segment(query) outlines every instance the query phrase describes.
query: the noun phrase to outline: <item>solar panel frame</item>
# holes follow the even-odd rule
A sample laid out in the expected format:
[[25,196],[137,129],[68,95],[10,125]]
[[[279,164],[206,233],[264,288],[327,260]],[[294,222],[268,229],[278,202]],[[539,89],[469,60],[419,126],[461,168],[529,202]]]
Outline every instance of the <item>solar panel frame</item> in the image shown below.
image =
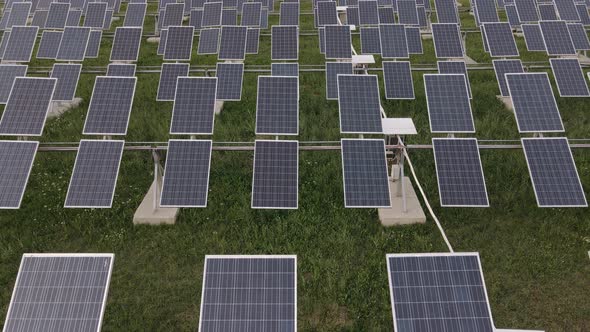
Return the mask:
[[100,50],[100,46],[102,37],[102,30],[92,30],[89,37],[88,42],[85,53],[85,58],[98,58]]
[[57,78],[55,89],[53,94],[52,101],[71,101],[74,99],[80,75],[82,68],[82,64],[69,64],[57,63],[53,65],[50,78]]
[[256,54],[258,53],[259,45],[260,29],[258,28],[249,28],[247,32],[246,45],[246,54]]
[[482,28],[485,34],[490,56],[493,57],[516,57],[520,56],[517,46],[512,33],[512,29],[508,22],[499,22],[495,23],[483,23]]
[[136,64],[128,64],[112,63],[107,66],[107,71],[106,76],[132,77],[135,77],[136,68]]
[[581,23],[586,26],[589,25],[590,25],[590,16],[588,12],[588,8],[587,8],[586,4],[582,3],[583,4],[576,4],[576,8],[578,12],[578,14],[580,18],[580,23]]
[[83,61],[85,56],[91,30],[91,27],[66,27],[64,30],[56,58],[57,61]]
[[233,26],[237,25],[237,10],[235,9],[223,9],[222,12],[222,27],[225,26]]
[[576,51],[583,51],[590,50],[590,41],[584,27],[581,23],[568,23],[567,26],[572,42]]
[[[19,209],[21,205],[36,155],[39,142],[33,141],[10,141],[0,140],[0,174],[0,184],[3,189],[0,193],[0,209]],[[10,309],[7,315],[9,318]]]
[[65,26],[79,26],[80,24],[82,14],[82,10],[80,9],[70,9],[68,13]]
[[377,0],[361,0],[358,2],[359,18],[359,25],[376,25],[380,24],[380,19],[378,5]]
[[156,100],[159,101],[174,101],[176,93],[176,85],[178,77],[187,77],[189,73],[190,65],[187,63],[163,63],[161,69],[161,74],[159,82]]
[[529,23],[533,22],[534,23],[539,21],[539,17],[538,10],[535,0],[513,0],[517,11],[518,17],[521,23]]
[[[83,130],[83,135],[105,135],[109,136],[126,135],[134,99],[137,81],[137,77],[127,77],[97,76],[95,82]],[[122,116],[116,113],[122,113]],[[105,91],[100,90],[105,89]]]
[[127,9],[124,20],[123,27],[143,27],[144,22],[147,9],[147,3],[128,3]]
[[[159,202],[160,207],[174,208],[191,207],[196,208],[203,207],[207,207],[208,192],[211,166],[212,146],[212,140],[190,140],[170,139],[168,143],[168,148],[166,158],[166,166],[164,170],[162,189]],[[202,177],[202,173],[206,173],[206,178]]]
[[398,24],[418,26],[419,25],[418,14],[416,8],[416,0],[397,0],[396,2],[398,17]]
[[357,26],[360,25],[359,9],[356,7],[347,6],[346,11],[346,24],[349,25],[353,25]]
[[516,6],[513,4],[506,4],[505,6],[505,10],[508,21],[512,28],[517,28],[521,26],[521,23],[517,13]]
[[559,20],[559,19],[554,5],[552,1],[551,3],[539,3],[537,7],[538,7],[539,15],[541,20]]
[[466,82],[466,86],[468,91],[469,99],[473,99],[472,95],[469,78],[467,69],[465,61],[437,61],[437,69],[440,74],[461,74],[465,75]]
[[[111,208],[118,179],[125,141],[121,140],[92,140],[82,139],[78,149],[64,204],[64,208]],[[102,197],[94,197],[93,194],[101,194]],[[101,170],[99,174],[96,173],[97,168]],[[86,158],[90,158],[87,162]],[[84,164],[89,162],[92,164]]]
[[479,25],[485,23],[491,23],[500,22],[498,14],[496,8],[496,4],[494,0],[472,0],[474,7],[476,10],[476,17]]
[[288,25],[286,26],[292,25],[299,26],[299,18],[300,6],[298,2],[280,2],[280,12],[279,25]]
[[571,59],[558,59],[552,58],[549,59],[550,63],[560,96],[563,97],[590,97],[590,92],[586,80],[578,59],[573,58]]
[[[299,141],[277,140],[255,140],[251,202],[251,209],[298,209],[299,161]],[[265,159],[265,157],[276,157],[269,160]]]
[[384,87],[386,99],[402,99],[411,100],[415,99],[415,96],[413,84],[413,79],[411,71],[411,66],[409,61],[383,61],[382,64]]
[[409,55],[416,54],[424,54],[423,50],[421,32],[419,27],[410,27],[406,26],[405,30],[408,50]]
[[170,26],[167,30],[166,43],[163,58],[166,61],[190,61],[192,51],[194,35],[194,28],[190,26]]
[[363,134],[374,134],[383,132],[382,123],[379,86],[377,75],[346,75],[338,74],[337,79],[339,108],[340,124],[340,133]]
[[450,23],[459,24],[460,22],[456,4],[455,0],[434,0],[436,9],[437,21],[439,23]]
[[[464,47],[461,39],[458,25],[450,23],[434,23],[431,25],[432,29],[433,41],[435,49],[435,54],[437,58],[464,58]],[[439,41],[437,44],[437,38]]]
[[2,39],[0,42],[0,61],[3,57],[7,47],[8,41],[10,38],[10,31],[4,31],[2,35]]
[[298,60],[299,48],[299,30],[298,26],[290,26],[280,25],[280,26],[271,26],[271,61],[282,60]]
[[116,27],[115,33],[111,50],[110,59],[111,62],[122,61],[129,61],[136,62],[138,59],[143,29],[139,27]]
[[247,27],[245,26],[222,26],[218,52],[218,60],[245,60],[246,49]]
[[90,27],[94,29],[103,29],[105,23],[107,7],[107,2],[89,2],[86,6],[84,25],[86,27]]
[[244,63],[217,63],[216,68],[216,77],[218,77],[216,95],[216,100],[227,101],[241,101],[244,67]]
[[541,30],[545,47],[549,56],[577,55],[577,54],[567,28],[565,21],[540,21],[539,26]]
[[492,60],[494,68],[494,70],[501,94],[504,97],[509,97],[510,95],[504,75],[507,73],[524,73],[524,69],[522,63],[519,59],[514,59],[510,60]]
[[[429,29],[430,21],[431,20],[427,17],[426,10],[425,6],[417,6],[416,9],[418,17],[419,27],[423,29]],[[415,26],[410,26],[413,27]]]
[[379,27],[380,38],[381,58],[409,58],[407,43],[407,39],[405,29],[405,25],[401,24],[380,24]]
[[44,28],[49,29],[62,29],[65,27],[69,12],[70,8],[70,3],[52,2],[50,5],[47,18],[45,24]]
[[218,77],[193,77],[187,76],[185,77],[178,77],[177,81],[170,128],[169,134],[186,135],[212,135],[214,130],[215,111]]
[[206,2],[203,6],[202,27],[216,27],[221,26],[222,4],[221,2]]
[[161,29],[165,29],[171,26],[181,26],[183,21],[184,13],[184,3],[168,3],[165,7],[164,14],[162,18],[162,22],[160,26]]
[[326,77],[326,100],[338,100],[338,74],[346,74],[351,75],[354,73],[353,64],[346,62],[325,62],[326,69],[325,73]]
[[[475,128],[472,109],[465,81],[465,75],[461,74],[424,74],[424,83],[429,119],[430,129],[432,133],[475,133]],[[431,80],[433,85],[430,89],[428,87]]]
[[39,28],[30,26],[13,26],[9,35],[4,53],[2,55],[2,60],[5,62],[30,62],[37,36]]
[[[257,81],[256,117],[255,130],[255,135],[299,135],[299,77],[287,76],[265,76],[259,75]],[[293,85],[297,86],[296,92],[293,96]]]
[[360,32],[361,54],[381,54],[381,41],[379,27],[360,27]]
[[166,45],[167,34],[168,30],[166,29],[162,29],[161,31],[160,29],[159,36],[158,47],[156,53],[158,55],[163,55]]
[[200,31],[198,48],[196,53],[200,55],[211,54],[217,54],[219,46],[220,32],[220,28],[215,28],[211,29],[204,29]]
[[538,24],[522,24],[521,27],[524,37],[526,46],[528,51],[540,51],[545,52],[546,50],[545,44],[544,42],[542,33]]
[[577,10],[575,5],[574,0],[553,0],[555,7],[560,19],[565,21],[576,22],[580,22],[580,17]]
[[[31,22],[31,26],[36,26],[40,28],[38,29],[44,29],[47,18],[48,12],[47,10],[36,10],[34,14]],[[0,18],[0,31],[2,28],[2,23]]]
[[57,53],[61,40],[63,32],[61,31],[50,31],[48,30],[43,32],[37,51],[36,58],[39,59],[56,59]]
[[351,34],[349,26],[333,25],[327,25],[323,27],[324,34],[325,50],[325,59],[352,59],[352,47],[351,49],[352,39]]
[[299,64],[297,63],[272,63],[271,66],[271,76],[289,76],[298,77],[299,75]]
[[4,64],[0,64],[0,104],[6,104],[8,100],[11,91],[16,77],[25,77],[28,69],[28,65]]
[[395,17],[395,13],[393,7],[379,7],[378,9],[379,19],[379,23],[382,24],[395,24],[396,22]]
[[254,27],[260,27],[262,23],[262,4],[259,2],[246,2],[242,6],[241,26]]
[[32,3],[30,2],[15,2],[12,6],[8,19],[6,23],[6,28],[9,29],[15,26],[25,26],[31,11]]
[[202,21],[203,11],[202,9],[198,10],[193,9],[190,13],[189,24],[189,26],[194,26],[192,27],[196,30],[201,30],[202,26]]
[[339,25],[335,1],[318,1],[316,10],[317,22],[317,26],[320,27],[328,25]]

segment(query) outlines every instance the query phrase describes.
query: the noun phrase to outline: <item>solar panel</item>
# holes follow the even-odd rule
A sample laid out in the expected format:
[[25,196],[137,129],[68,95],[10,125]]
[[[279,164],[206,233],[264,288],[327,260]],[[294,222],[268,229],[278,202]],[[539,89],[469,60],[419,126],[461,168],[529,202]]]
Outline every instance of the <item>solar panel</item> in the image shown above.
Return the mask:
[[222,26],[232,26],[237,25],[237,10],[235,9],[223,9],[222,12]]
[[520,133],[531,132],[564,132],[563,126],[547,73],[542,73],[509,73],[505,74],[510,95],[512,99],[515,115],[518,127]]
[[223,26],[221,29],[221,34],[219,46],[219,51],[218,60],[245,60],[245,53],[247,33],[247,27],[243,26]]
[[395,15],[394,11],[392,7],[380,7],[378,10],[379,18],[379,22],[382,24],[395,24]]
[[327,25],[324,27],[325,41],[325,59],[352,59],[351,40],[350,26],[331,25]]
[[0,193],[0,209],[19,209],[21,204],[36,153],[39,142],[29,141],[0,141],[0,185],[3,189]]
[[134,64],[118,64],[114,63],[116,64],[109,64],[107,68],[107,76],[132,77],[135,77],[136,65]]
[[397,0],[398,22],[399,24],[408,25],[419,25],[418,16],[416,8],[416,0]]
[[31,2],[18,2],[13,4],[6,24],[6,28],[9,29],[16,26],[25,26],[30,13],[31,8],[32,4]]
[[436,0],[434,1],[436,9],[437,21],[439,23],[451,23],[458,24],[460,23],[456,6],[455,0]]
[[299,3],[290,3],[282,2],[280,5],[280,19],[279,24],[282,25],[288,25],[286,26],[292,25],[299,26]]
[[361,27],[360,30],[361,54],[381,54],[381,43],[380,36],[379,27]]
[[538,7],[540,18],[542,20],[559,20],[555,7],[553,3],[540,3],[539,2]]
[[485,23],[500,22],[496,8],[496,4],[494,0],[473,0],[474,8],[475,6],[477,16],[477,20],[479,24]]
[[179,77],[177,83],[171,123],[170,134],[205,135],[211,135],[213,134],[216,93],[218,79],[215,77]]
[[386,99],[415,99],[411,69],[409,61],[382,61],[383,71],[383,75]]
[[580,18],[574,2],[573,0],[554,0],[555,5],[560,18],[562,20],[574,22],[579,22]]
[[110,61],[137,61],[138,57],[142,34],[142,28],[138,27],[118,27],[116,29],[110,57]]
[[343,172],[345,207],[350,208],[382,208],[391,206],[389,186],[389,182],[384,140],[380,139],[341,139]]
[[432,28],[433,40],[435,48],[435,53],[437,58],[463,58],[464,54],[458,24],[451,24],[433,23]]
[[512,33],[512,29],[509,23],[505,22],[500,22],[496,23],[483,23],[483,30],[485,34],[489,52],[492,57],[505,57],[520,56]]
[[28,26],[13,26],[8,39],[2,60],[6,62],[28,62],[30,61],[37,35],[38,27]]
[[56,79],[47,78],[17,77],[14,81],[9,97],[0,121],[0,134],[8,136],[41,136],[56,83]]
[[276,76],[258,76],[257,108],[256,117],[256,135],[298,135],[299,127],[299,81],[298,77]]
[[61,42],[63,31],[43,31],[43,33],[39,45],[36,56],[37,59],[55,59],[57,55],[58,49]]
[[319,49],[321,54],[325,54],[325,32],[323,26],[322,28],[318,28],[318,35]]
[[382,124],[378,80],[376,75],[337,75],[340,122],[340,127],[341,133],[383,133]]
[[298,26],[272,26],[272,37],[271,60],[298,60]]
[[539,24],[547,52],[547,54],[551,56],[568,55],[575,55],[576,52],[565,21],[541,21]]
[[258,54],[260,29],[254,28],[249,28],[247,32],[246,45],[246,54]]
[[57,80],[54,91],[52,101],[70,101],[74,99],[76,90],[82,67],[82,64],[54,64],[51,74],[51,78],[56,78]]
[[96,29],[101,29],[104,27],[105,17],[106,19],[107,3],[105,2],[88,2],[85,15],[84,26],[89,27]]
[[381,45],[381,56],[384,58],[409,58],[405,29],[405,26],[401,24],[379,24],[379,29]]
[[526,45],[528,51],[546,51],[546,48],[544,42],[542,33],[540,28],[538,24],[522,24],[521,27],[523,32]]
[[14,83],[16,77],[25,77],[28,67],[27,65],[20,65],[4,64],[0,64],[0,104],[6,104]]
[[[34,14],[31,22],[31,26],[36,26],[40,28],[40,29],[44,29],[46,20],[47,20],[48,11],[46,10],[36,10]],[[0,29],[2,29],[2,24],[0,18]]]
[[590,96],[590,92],[580,65],[578,59],[555,59],[551,58],[550,62],[557,85],[559,93],[561,97],[586,97]]
[[194,31],[193,27],[187,26],[172,26],[168,28],[163,59],[169,61],[190,61],[193,42],[193,37]]
[[585,29],[583,25],[579,23],[568,23],[567,26],[574,48],[578,51],[583,51],[590,50],[590,42],[587,34]]
[[159,35],[159,42],[157,51],[157,55],[163,55],[165,50],[166,44],[167,34],[168,30],[166,29],[161,29]]
[[505,74],[510,73],[524,73],[524,69],[520,60],[516,59],[517,60],[493,60],[493,64],[496,76],[500,89],[501,95],[505,97],[510,96],[510,93],[505,78]]
[[67,19],[69,13],[70,5],[69,3],[64,3],[52,2],[50,5],[45,25],[45,29],[62,29],[65,27]]
[[567,138],[553,137],[551,138],[522,138],[523,147],[535,193],[537,203],[539,207],[586,207],[587,203],[586,199],[569,145]]
[[10,35],[10,31],[4,31],[2,35],[2,39],[0,42],[0,58],[1,60],[3,56],[7,47],[8,42]]
[[539,22],[539,16],[537,11],[536,0],[514,0],[514,1],[520,22]]
[[430,127],[432,133],[473,133],[475,130],[469,97],[465,80],[465,75],[461,74],[424,74],[424,80],[428,111],[429,115]]
[[178,26],[182,25],[183,18],[184,14],[184,3],[170,3],[166,5],[162,19],[161,28],[165,29],[171,26]]
[[222,0],[223,6],[225,8],[227,8],[236,9],[238,2],[237,0]]
[[352,63],[342,62],[326,62],[326,99],[331,100],[338,100],[338,75],[342,74],[353,75],[353,67]]
[[[207,255],[205,259],[203,286],[200,313],[199,331],[214,331],[218,329],[225,331],[230,331],[235,329],[271,331],[297,331],[297,276],[296,272],[297,266],[296,256],[213,256]],[[239,288],[233,287],[233,283],[244,286]]]
[[359,7],[353,7],[347,6],[346,11],[346,24],[350,25],[354,25],[356,26],[360,25]]
[[160,79],[158,88],[157,97],[156,101],[173,101],[176,93],[176,85],[178,77],[183,77],[188,76],[190,64],[174,63],[163,63],[162,66]]
[[87,27],[66,27],[64,30],[59,48],[56,56],[56,60],[67,61],[80,61],[84,60],[90,34],[91,28]]
[[10,15],[10,10],[6,9],[2,12],[2,16],[0,18],[0,30],[5,30],[7,27],[8,19]]
[[588,7],[587,9],[586,4],[582,3],[583,4],[576,4],[576,8],[579,16],[580,18],[580,23],[582,23],[584,25],[590,25],[590,16],[588,12]]
[[100,47],[102,35],[102,31],[100,30],[91,30],[90,34],[87,47],[86,46],[85,58],[97,58],[99,54]]
[[212,146],[212,140],[169,140],[160,203],[160,207],[207,207],[207,202]]
[[98,76],[96,79],[83,132],[84,135],[126,135],[130,115],[136,86],[137,78],[133,77],[118,77]]
[[65,26],[79,26],[82,14],[82,10],[78,9],[70,9],[68,13]]
[[202,28],[202,24],[203,10],[191,10],[190,15],[189,22],[189,26],[192,26],[195,30],[199,30]]
[[429,29],[430,20],[427,16],[425,6],[417,6],[416,9],[418,17],[419,27],[425,29]]
[[124,21],[123,26],[128,27],[143,27],[143,25],[147,8],[147,3],[130,3],[127,8],[127,12],[126,12]]
[[519,19],[517,11],[515,5],[511,4],[511,5],[506,4],[508,5],[505,5],[505,10],[508,21],[512,28],[515,28],[520,27],[521,23]]
[[112,207],[113,198],[117,180],[125,142],[121,140],[81,140],[69,185],[64,208],[108,208]]
[[318,1],[317,4],[316,14],[317,18],[317,26],[335,25],[339,25],[336,7],[336,1]]
[[406,26],[405,30],[406,34],[406,38],[408,50],[408,54],[423,54],[423,50],[422,43],[420,28],[418,27],[408,27]]
[[432,138],[441,207],[489,207],[489,202],[479,152],[478,141],[474,138]]
[[289,76],[298,77],[299,75],[299,64],[297,63],[272,63],[271,66],[271,75],[274,76]]
[[469,78],[465,62],[463,61],[437,61],[437,67],[440,74],[460,74],[465,75],[467,91],[470,99],[472,98],[472,95],[470,85]]
[[358,2],[359,14],[359,21],[360,25],[377,25],[380,23],[379,18],[378,5],[376,0],[362,0]]
[[232,100],[237,101],[241,100],[244,65],[243,63],[217,63],[216,71],[217,83],[217,87],[216,98],[217,100],[232,101]]
[[[268,9],[266,8],[263,8],[261,12],[261,21],[260,28],[265,29],[269,28],[268,27]],[[264,5],[262,6],[264,7]]]
[[208,2],[204,4],[203,8],[202,27],[207,27],[220,26],[221,24],[222,6],[222,2]]
[[201,55],[206,54],[217,54],[218,50],[219,42],[219,36],[220,28],[215,28],[213,29],[205,29],[200,31],[199,39],[199,43],[197,53]]
[[387,254],[388,275],[395,331],[415,330],[420,331],[433,331],[439,329],[445,331],[466,331],[491,332],[495,331],[492,320],[490,307],[478,253],[428,253],[424,254]]
[[262,4],[259,2],[247,2],[242,5],[242,12],[241,25],[249,27],[261,27],[261,20]]

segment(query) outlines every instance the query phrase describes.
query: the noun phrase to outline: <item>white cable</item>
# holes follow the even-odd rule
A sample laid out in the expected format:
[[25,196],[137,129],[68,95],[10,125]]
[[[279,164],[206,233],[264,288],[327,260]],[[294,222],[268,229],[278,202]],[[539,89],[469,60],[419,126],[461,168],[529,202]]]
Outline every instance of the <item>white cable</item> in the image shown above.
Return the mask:
[[413,177],[415,183],[419,190],[428,209],[431,216],[434,220],[441,234],[451,253],[455,252],[454,251],[447,237],[443,228],[430,205],[428,200],[419,182],[414,169],[411,161],[406,149],[403,149],[403,152],[408,164]]

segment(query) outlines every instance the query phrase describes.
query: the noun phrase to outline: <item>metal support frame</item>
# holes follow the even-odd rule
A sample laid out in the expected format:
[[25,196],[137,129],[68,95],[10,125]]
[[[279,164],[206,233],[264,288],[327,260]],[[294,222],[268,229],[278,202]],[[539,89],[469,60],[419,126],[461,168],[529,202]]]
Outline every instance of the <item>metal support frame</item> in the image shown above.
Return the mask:
[[158,209],[159,205],[159,200],[161,192],[160,192],[159,188],[161,188],[163,181],[163,169],[160,163],[160,156],[158,150],[154,149],[152,151],[152,155],[154,163],[154,183],[155,183],[153,199],[153,207],[154,211]]

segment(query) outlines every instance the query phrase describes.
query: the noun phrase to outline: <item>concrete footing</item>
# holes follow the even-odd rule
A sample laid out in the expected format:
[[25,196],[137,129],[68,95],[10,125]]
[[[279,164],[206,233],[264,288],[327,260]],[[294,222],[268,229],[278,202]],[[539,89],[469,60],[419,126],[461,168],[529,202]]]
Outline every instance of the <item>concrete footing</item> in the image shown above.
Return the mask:
[[156,185],[156,182],[154,181],[139,207],[134,214],[133,223],[136,224],[148,224],[152,225],[167,224],[174,224],[176,220],[179,210],[178,208],[160,208],[154,209],[154,198]]
[[583,54],[579,53],[577,57],[580,63],[580,64],[584,64],[586,65],[590,64],[590,58]]
[[418,198],[410,180],[409,177],[404,177],[404,184],[406,196],[406,206],[407,210],[404,213],[403,206],[403,199],[400,191],[398,192],[398,181],[389,181],[392,208],[378,209],[378,213],[380,221],[383,226],[388,226],[412,224],[418,223],[422,224],[426,222],[426,217],[423,211]]
[[219,115],[222,112],[224,104],[224,101],[216,100],[215,103],[215,115]]
[[497,95],[496,98],[501,101],[508,110],[512,112],[514,111],[514,108],[513,103],[511,97],[508,96],[508,97],[500,95]]
[[82,98],[75,98],[71,101],[55,101],[51,103],[50,109],[47,118],[53,118],[61,116],[64,113],[71,109],[76,107],[80,105],[82,101]]
[[463,58],[463,62],[464,61],[466,65],[474,65],[479,64],[476,61],[469,57],[465,55]]
[[147,42],[150,43],[158,43],[160,42],[160,38],[159,36],[157,37],[151,37],[147,38]]

